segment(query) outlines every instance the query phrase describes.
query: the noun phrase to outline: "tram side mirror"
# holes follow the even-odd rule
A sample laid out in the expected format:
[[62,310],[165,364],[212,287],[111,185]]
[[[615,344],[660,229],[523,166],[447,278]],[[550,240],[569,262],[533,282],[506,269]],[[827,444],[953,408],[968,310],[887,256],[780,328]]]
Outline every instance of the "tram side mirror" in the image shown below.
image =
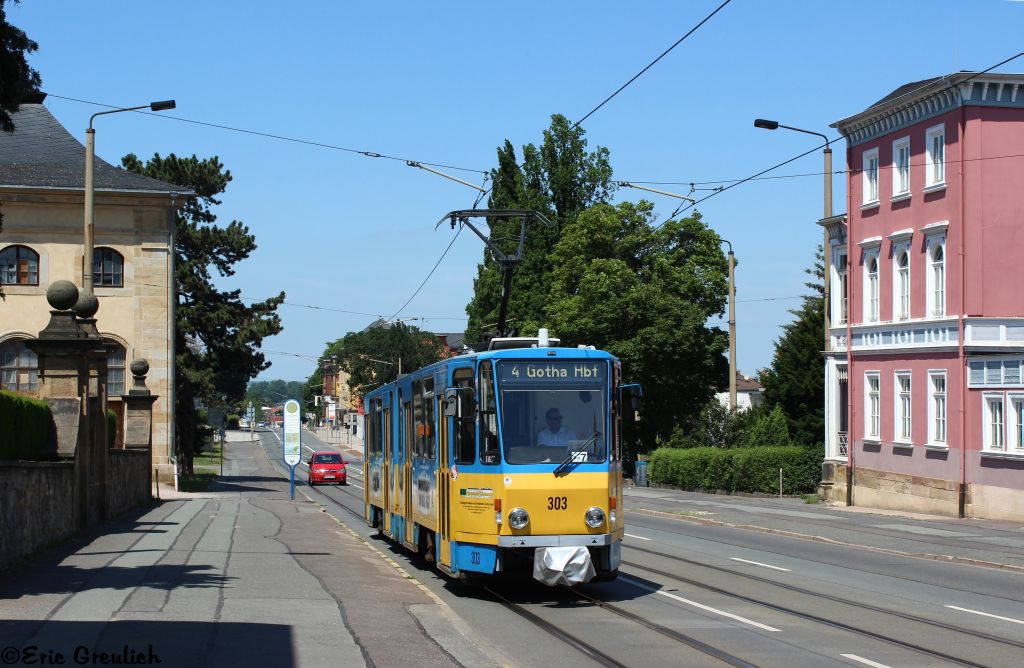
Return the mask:
[[625,384],[621,386],[623,406],[628,406],[634,413],[634,420],[638,420],[638,415],[642,408],[643,398],[643,388],[638,384]]
[[458,388],[449,388],[445,390],[444,397],[444,413],[445,417],[459,417],[459,413]]

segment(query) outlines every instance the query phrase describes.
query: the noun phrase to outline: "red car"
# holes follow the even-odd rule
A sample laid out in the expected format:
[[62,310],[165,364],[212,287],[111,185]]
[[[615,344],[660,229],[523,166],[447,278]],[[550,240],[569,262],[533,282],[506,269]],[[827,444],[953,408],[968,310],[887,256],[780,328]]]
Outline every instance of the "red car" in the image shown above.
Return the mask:
[[338,451],[315,451],[308,462],[309,472],[308,482],[310,486],[320,483],[335,483],[343,485],[347,484],[346,462]]

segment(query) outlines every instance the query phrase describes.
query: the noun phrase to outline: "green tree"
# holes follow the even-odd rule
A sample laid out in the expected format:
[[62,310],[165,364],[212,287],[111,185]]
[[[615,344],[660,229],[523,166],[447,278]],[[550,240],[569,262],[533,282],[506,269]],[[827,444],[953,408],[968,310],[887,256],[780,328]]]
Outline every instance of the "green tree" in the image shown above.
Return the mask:
[[[561,230],[590,205],[607,201],[614,188],[608,150],[600,147],[589,153],[582,128],[572,126],[566,117],[558,114],[552,116],[551,125],[544,133],[540,148],[530,143],[522,148],[523,162],[519,164],[513,144],[507,140],[498,150],[498,167],[490,172],[493,186],[488,203],[489,208],[514,208],[535,210],[545,215],[555,226],[536,224],[529,227],[523,252],[523,260],[514,274],[509,310],[510,324],[521,333],[531,333],[544,324],[546,300],[551,284],[551,250],[560,238]],[[479,265],[472,298],[466,308],[469,318],[466,335],[468,341],[481,341],[496,325],[501,293],[501,268],[485,248],[483,262]],[[489,219],[492,240],[505,252],[512,253],[516,248],[519,236],[519,220]]]
[[762,373],[760,380],[764,388],[765,403],[770,407],[780,407],[787,417],[790,434],[794,443],[806,446],[810,446],[824,441],[824,361],[821,354],[824,327],[823,266],[822,249],[819,245],[814,266],[804,271],[817,280],[804,284],[811,289],[811,294],[804,297],[802,307],[789,311],[796,319],[784,326],[782,335],[776,343],[771,367]]
[[708,318],[724,313],[727,290],[727,263],[716,234],[702,223],[698,214],[653,228],[653,204],[643,201],[637,204],[595,205],[565,226],[554,252],[553,282],[547,312],[550,325],[565,345],[592,344],[621,358],[624,378],[643,384],[645,395],[643,415],[634,432],[640,441],[629,445],[631,453],[652,449],[657,443],[666,441],[678,425],[690,423],[727,378],[727,336],[721,329],[706,326]]
[[354,395],[360,395],[372,388],[396,380],[400,371],[406,373],[440,360],[447,354],[441,340],[433,334],[402,323],[396,323],[390,326],[372,327],[364,331],[351,333],[327,345],[317,370],[309,379],[304,396],[309,407],[322,379],[321,367],[324,361],[334,357],[341,369],[350,375],[348,383]]
[[787,418],[780,405],[776,405],[769,411],[762,411],[758,417],[752,423],[746,436],[746,447],[777,446],[787,446],[792,445],[790,437]]
[[715,397],[706,403],[696,418],[685,426],[679,426],[669,442],[669,446],[682,448],[703,447],[733,448],[748,446],[750,430],[765,412],[760,405],[741,411],[732,411]]
[[241,301],[239,290],[222,291],[213,286],[211,269],[223,277],[234,274],[234,265],[247,258],[256,247],[255,237],[243,223],[234,220],[226,226],[218,226],[212,208],[221,203],[216,197],[225,191],[233,176],[216,157],[205,159],[155,155],[145,163],[131,153],[122,159],[122,165],[128,170],[192,189],[196,197],[187,199],[177,214],[174,244],[175,285],[177,298],[175,313],[175,340],[176,362],[175,385],[175,422],[177,451],[186,472],[190,474],[193,455],[197,450],[206,431],[195,406],[196,398],[208,404],[240,402],[245,394],[249,380],[271,365],[258,349],[264,339],[283,330],[276,310],[285,297],[284,291],[275,297],[248,305]]
[[0,0],[0,129],[8,133],[14,132],[15,127],[10,115],[18,111],[20,104],[38,91],[41,85],[41,79],[39,73],[27,63],[26,55],[35,52],[38,48],[38,44],[30,38],[21,30],[7,22],[5,0]]
[[251,402],[256,410],[258,421],[263,419],[262,407],[278,405],[291,398],[301,399],[306,386],[302,381],[287,381],[279,379],[267,381],[254,381],[249,384],[243,402],[243,409]]

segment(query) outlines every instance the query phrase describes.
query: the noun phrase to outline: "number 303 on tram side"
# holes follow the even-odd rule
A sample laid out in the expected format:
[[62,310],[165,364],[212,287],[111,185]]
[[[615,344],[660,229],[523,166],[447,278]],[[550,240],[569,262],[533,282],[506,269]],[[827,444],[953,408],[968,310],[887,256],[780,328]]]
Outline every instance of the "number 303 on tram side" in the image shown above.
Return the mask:
[[623,535],[621,442],[624,415],[631,419],[642,395],[639,386],[622,384],[620,363],[612,354],[589,347],[565,348],[544,346],[545,339],[494,339],[488,351],[462,355],[430,365],[368,393],[364,398],[366,450],[364,460],[366,521],[391,539],[422,554],[449,575],[490,574],[526,570],[549,585],[613,579],[618,573]]

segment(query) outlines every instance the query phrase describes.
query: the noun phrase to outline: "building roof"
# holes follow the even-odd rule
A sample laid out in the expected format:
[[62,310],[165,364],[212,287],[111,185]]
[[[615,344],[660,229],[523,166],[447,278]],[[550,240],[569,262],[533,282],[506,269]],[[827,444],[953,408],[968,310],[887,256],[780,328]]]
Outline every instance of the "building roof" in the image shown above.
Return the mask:
[[830,124],[837,129],[854,145],[931,118],[963,105],[1011,107],[1019,109],[1024,107],[1024,97],[1017,94],[1024,81],[1024,74],[961,71],[904,84],[867,108],[853,115]]
[[763,391],[763,387],[759,381],[756,378],[744,376],[741,372],[737,372],[736,377],[736,386],[738,392],[759,392]]
[[[85,147],[64,128],[43,104],[22,104],[18,112],[11,115],[16,128],[12,134],[0,132],[0,187],[5,186],[84,190]],[[189,188],[175,185],[115,167],[96,156],[94,167],[94,184],[97,191],[120,192],[177,193],[187,195],[193,194]]]

